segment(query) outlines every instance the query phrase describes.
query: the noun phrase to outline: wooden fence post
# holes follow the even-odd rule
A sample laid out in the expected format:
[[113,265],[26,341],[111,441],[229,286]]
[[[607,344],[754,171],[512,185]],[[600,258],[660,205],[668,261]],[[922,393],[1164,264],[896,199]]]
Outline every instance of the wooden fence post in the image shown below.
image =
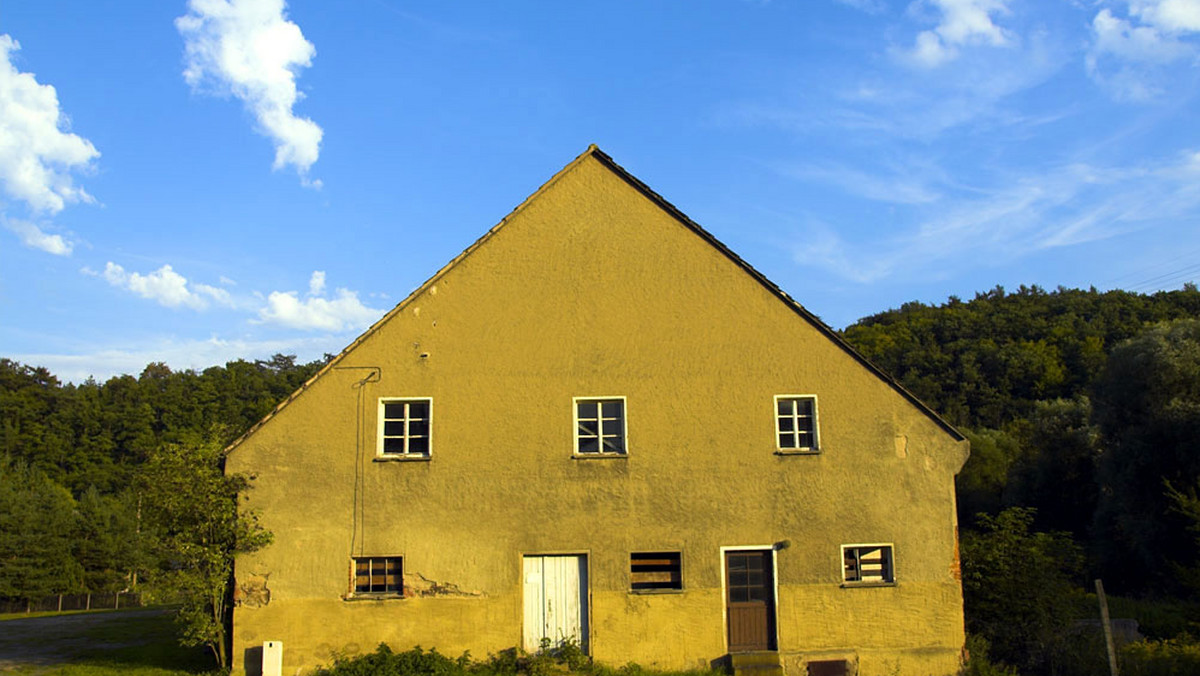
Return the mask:
[[1101,579],[1096,579],[1095,583],[1101,615],[1103,629],[1106,641],[1107,653],[1110,669],[1111,676],[1118,676],[1119,672],[1116,657],[1115,648],[1107,602]]

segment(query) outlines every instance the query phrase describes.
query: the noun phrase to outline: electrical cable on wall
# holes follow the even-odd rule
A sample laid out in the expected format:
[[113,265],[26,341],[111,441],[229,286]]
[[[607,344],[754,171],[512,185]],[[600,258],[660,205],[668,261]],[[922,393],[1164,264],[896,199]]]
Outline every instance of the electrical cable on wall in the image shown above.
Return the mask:
[[366,420],[365,412],[366,402],[366,384],[381,381],[381,368],[377,366],[348,366],[346,367],[334,367],[335,370],[355,370],[368,369],[372,372],[350,386],[356,390],[355,453],[354,465],[355,469],[354,486],[352,492],[352,524],[350,546],[350,557],[354,559],[356,543],[361,549],[364,540],[360,535],[364,519],[359,514],[365,515],[365,470],[364,427]]

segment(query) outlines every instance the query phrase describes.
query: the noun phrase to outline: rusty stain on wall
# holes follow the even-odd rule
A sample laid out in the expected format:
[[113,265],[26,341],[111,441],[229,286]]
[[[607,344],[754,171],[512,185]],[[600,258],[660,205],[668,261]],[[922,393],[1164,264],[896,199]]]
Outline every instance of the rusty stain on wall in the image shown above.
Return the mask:
[[251,573],[245,581],[239,581],[234,591],[234,605],[252,608],[266,607],[271,601],[271,593],[267,585],[270,573],[260,574]]
[[419,573],[405,573],[403,577],[404,583],[404,597],[472,597],[477,598],[487,596],[482,591],[467,591],[462,589],[456,584],[449,582],[441,582],[427,578]]

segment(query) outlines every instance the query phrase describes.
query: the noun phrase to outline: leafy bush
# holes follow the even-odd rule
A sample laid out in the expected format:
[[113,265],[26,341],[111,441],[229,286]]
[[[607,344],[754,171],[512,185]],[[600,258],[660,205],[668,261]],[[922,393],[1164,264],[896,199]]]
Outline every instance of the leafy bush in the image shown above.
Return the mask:
[[968,658],[963,668],[963,676],[1019,676],[1015,668],[999,662],[992,662],[989,656],[990,645],[985,637],[978,635],[968,635],[966,642],[966,646]]
[[703,670],[687,671],[661,671],[648,669],[633,663],[617,668],[594,664],[577,643],[569,641],[559,646],[550,646],[548,641],[537,654],[530,655],[516,648],[511,648],[491,656],[485,661],[473,661],[468,652],[453,660],[434,649],[425,652],[420,646],[401,653],[394,652],[382,642],[373,653],[351,657],[339,655],[331,666],[317,670],[316,676],[548,676],[568,674],[582,674],[588,676],[723,676],[720,672]]
[[1200,674],[1200,644],[1189,635],[1183,634],[1176,638],[1158,641],[1150,640],[1134,642],[1126,645],[1121,651],[1122,668],[1121,672],[1127,676],[1189,676],[1193,674]]

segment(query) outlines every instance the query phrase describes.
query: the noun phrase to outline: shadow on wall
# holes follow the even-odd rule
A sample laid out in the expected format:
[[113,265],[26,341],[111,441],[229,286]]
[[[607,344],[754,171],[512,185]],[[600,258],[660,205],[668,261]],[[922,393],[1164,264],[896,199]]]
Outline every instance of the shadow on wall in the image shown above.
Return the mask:
[[262,645],[248,648],[244,652],[244,665],[247,676],[262,676],[262,666],[263,650]]

